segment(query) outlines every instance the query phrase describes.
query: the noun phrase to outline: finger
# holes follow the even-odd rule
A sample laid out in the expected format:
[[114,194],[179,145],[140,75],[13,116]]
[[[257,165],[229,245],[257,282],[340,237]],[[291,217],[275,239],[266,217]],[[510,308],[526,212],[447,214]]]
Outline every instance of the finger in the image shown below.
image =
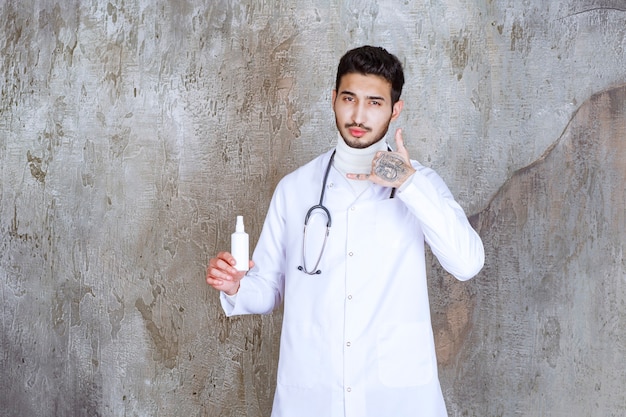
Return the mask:
[[395,135],[395,139],[397,152],[401,154],[406,160],[410,160],[409,154],[404,144],[404,142],[402,134],[402,129],[399,127],[396,131]]
[[218,279],[207,278],[207,284],[211,287],[219,291],[223,291],[224,289],[228,288],[228,286],[226,282]]
[[402,129],[400,128],[398,128],[395,133],[395,137],[396,149],[400,150],[398,149],[404,148],[404,145],[402,133]]
[[221,252],[217,254],[216,259],[225,261],[227,263],[232,266],[236,263],[235,259],[230,252]]
[[237,271],[232,267],[228,265],[222,261],[217,261],[217,263],[208,267],[207,274],[207,278],[212,278],[220,280],[232,281],[234,276]]
[[408,153],[405,147],[401,128],[396,129],[395,138],[396,147],[397,151],[402,153],[404,154],[408,154]]
[[233,256],[232,259],[226,260],[222,259],[217,262],[216,266],[221,270],[231,275],[237,273],[237,270],[234,265],[236,264],[236,261]]
[[354,174],[350,173],[346,175],[348,179],[359,180],[368,180],[370,176],[370,174]]
[[222,281],[216,280],[215,280],[211,282],[208,282],[210,286],[216,290],[225,292],[226,293],[232,292],[235,288],[238,288],[238,284],[234,285],[231,283],[226,283]]
[[231,254],[225,253],[229,256],[218,257],[223,253],[219,253],[217,258],[212,258],[209,263],[209,267],[218,270],[223,271],[232,275],[236,273],[237,271],[234,265],[236,263],[234,258]]
[[207,277],[206,281],[208,285],[209,285],[214,288],[219,289],[219,287],[223,285],[224,282],[221,280],[216,279],[208,277]]

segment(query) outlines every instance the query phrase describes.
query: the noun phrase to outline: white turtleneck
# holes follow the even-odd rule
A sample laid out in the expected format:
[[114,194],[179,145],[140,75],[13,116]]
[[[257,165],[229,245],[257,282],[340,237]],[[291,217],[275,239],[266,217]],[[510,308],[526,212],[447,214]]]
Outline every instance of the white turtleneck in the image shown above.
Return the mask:
[[[333,165],[345,178],[348,173],[361,174],[369,174],[372,169],[372,162],[377,151],[387,151],[388,147],[386,141],[382,139],[366,148],[358,149],[349,147],[345,142],[341,135],[338,135],[336,150]],[[357,196],[370,186],[370,182],[362,180],[354,180],[346,178]]]

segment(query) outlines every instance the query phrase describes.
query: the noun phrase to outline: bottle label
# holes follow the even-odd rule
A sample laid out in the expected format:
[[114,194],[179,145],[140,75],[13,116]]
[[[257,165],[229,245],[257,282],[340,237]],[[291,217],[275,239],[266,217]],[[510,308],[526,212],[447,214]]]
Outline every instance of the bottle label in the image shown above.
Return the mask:
[[236,232],[231,235],[231,253],[235,259],[236,263],[235,268],[240,271],[248,271],[249,267],[249,241],[247,233],[240,232]]

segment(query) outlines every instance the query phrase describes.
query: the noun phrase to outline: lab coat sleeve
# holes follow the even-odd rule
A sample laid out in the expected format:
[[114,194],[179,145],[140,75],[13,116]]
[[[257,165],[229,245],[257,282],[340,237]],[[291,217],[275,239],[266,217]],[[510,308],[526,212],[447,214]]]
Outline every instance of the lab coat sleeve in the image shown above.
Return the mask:
[[482,269],[484,262],[484,249],[481,239],[470,224],[463,210],[455,200],[445,183],[436,172],[414,162],[414,167],[416,171],[399,190],[398,196],[418,219],[422,227],[426,241],[444,269],[460,280],[466,280],[472,278]]
[[286,201],[282,185],[283,181],[278,186],[272,198],[259,240],[253,254],[254,267],[242,279],[236,297],[229,297],[224,293],[220,294],[221,305],[226,315],[230,316],[248,314],[268,314],[281,304],[284,292],[284,282],[285,246],[286,220],[284,215],[286,206]]

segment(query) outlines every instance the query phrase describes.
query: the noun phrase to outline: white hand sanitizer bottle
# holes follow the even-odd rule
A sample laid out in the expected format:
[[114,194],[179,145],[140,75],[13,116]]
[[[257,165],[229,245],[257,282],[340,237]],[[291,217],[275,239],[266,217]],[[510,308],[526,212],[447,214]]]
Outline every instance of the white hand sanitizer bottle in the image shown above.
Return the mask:
[[236,261],[235,268],[240,271],[249,271],[249,237],[247,233],[245,233],[244,227],[243,216],[237,216],[235,233],[231,234],[231,253]]

